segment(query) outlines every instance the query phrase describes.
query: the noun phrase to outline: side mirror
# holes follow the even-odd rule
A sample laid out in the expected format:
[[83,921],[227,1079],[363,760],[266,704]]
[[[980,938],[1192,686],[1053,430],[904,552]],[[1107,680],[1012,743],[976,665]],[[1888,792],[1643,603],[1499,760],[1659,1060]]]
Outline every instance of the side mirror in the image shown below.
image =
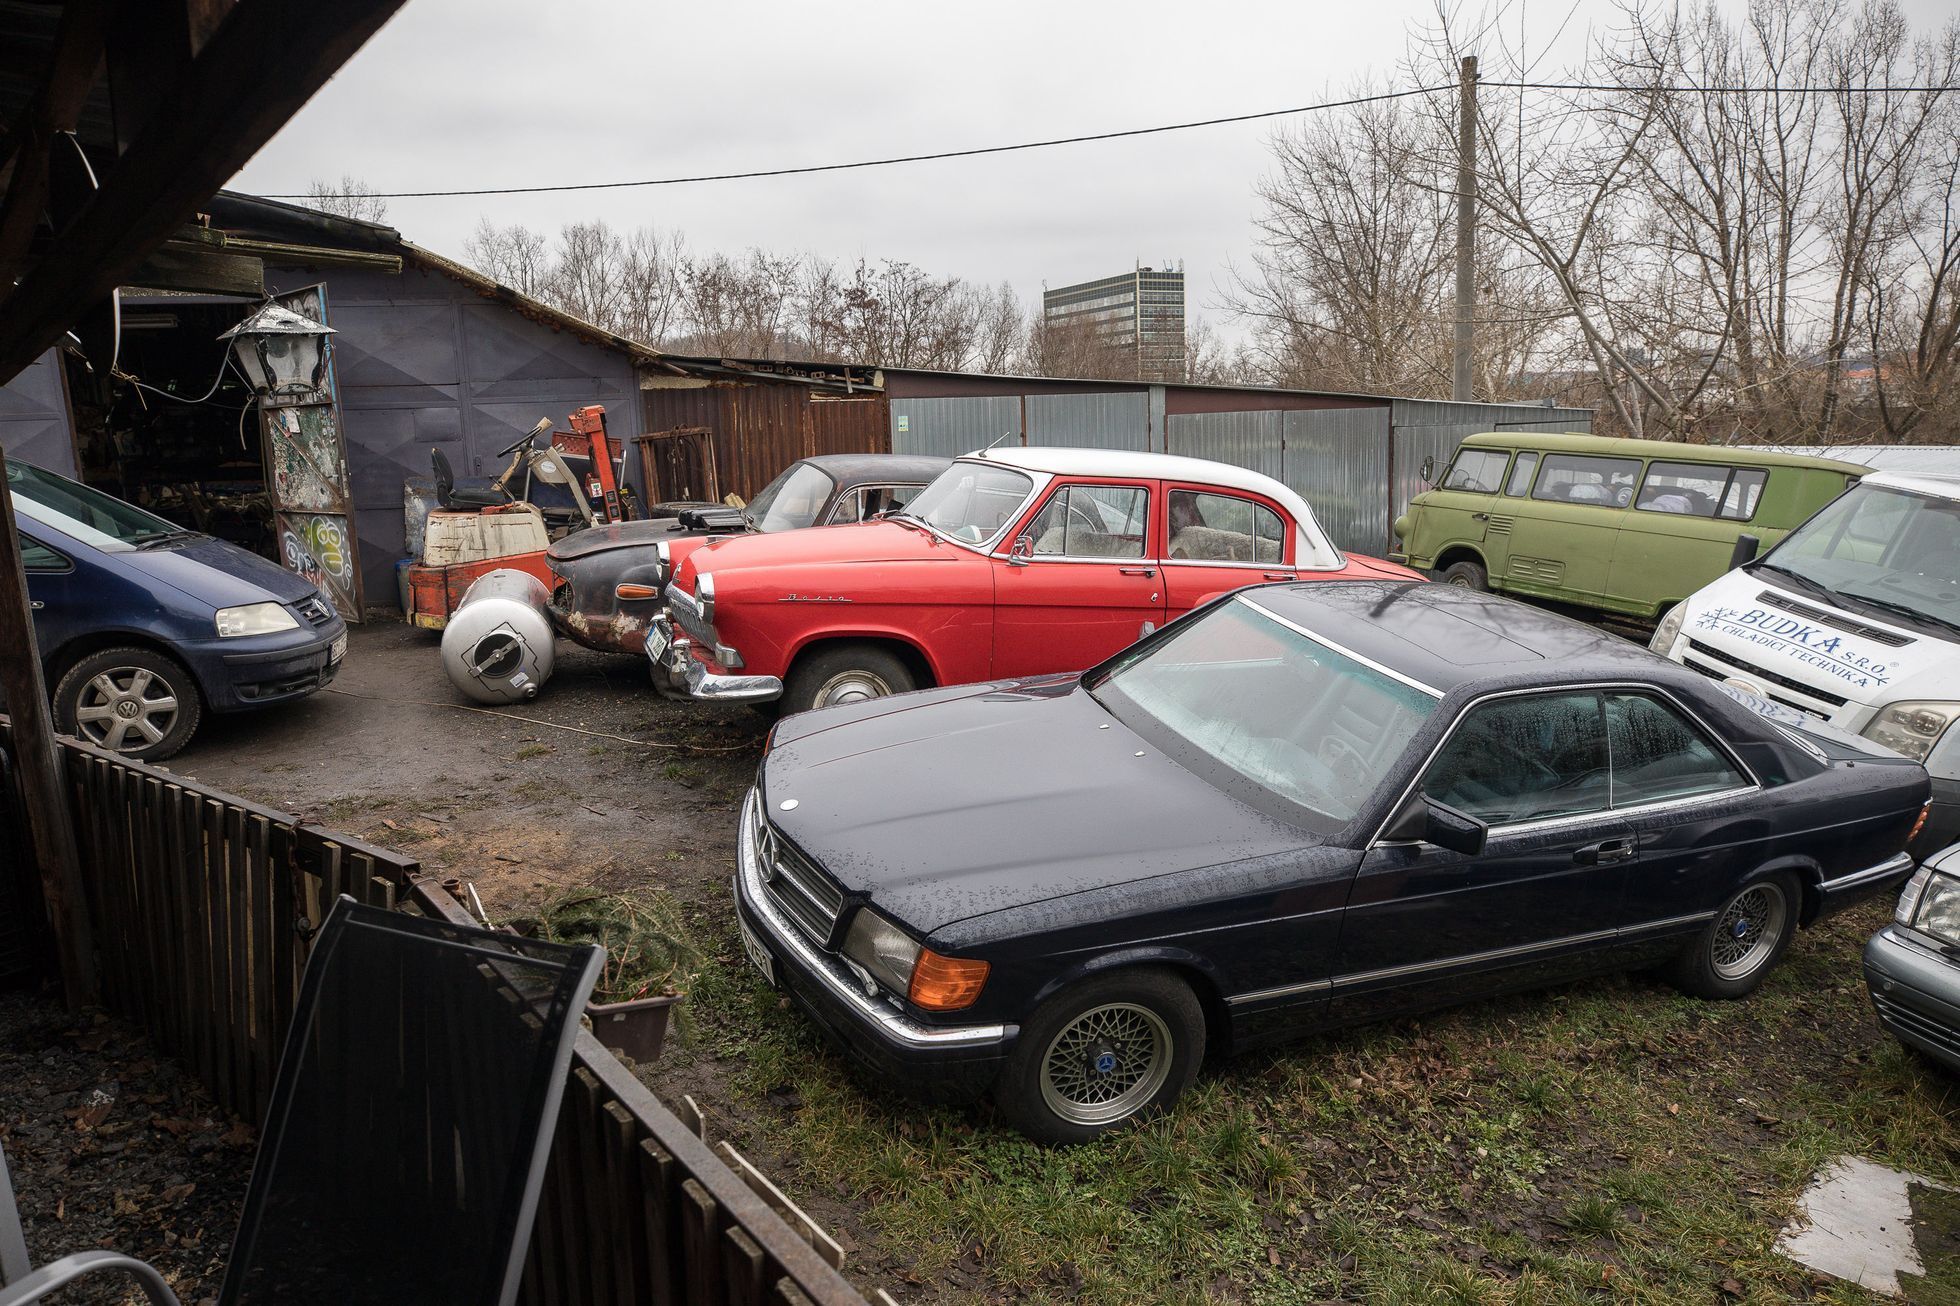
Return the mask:
[[1761,542],[1758,536],[1748,533],[1740,533],[1737,538],[1730,562],[1730,570],[1737,569],[1754,560],[1760,550]]
[[1418,476],[1425,485],[1434,485],[1435,457],[1432,455],[1426,458],[1419,469]]
[[1478,856],[1485,850],[1488,828],[1485,823],[1450,806],[1434,801],[1417,792],[1410,797],[1382,831],[1380,839],[1401,841],[1418,840],[1466,856]]
[[1010,565],[1023,566],[1028,565],[1035,549],[1032,535],[1024,534],[1015,539],[1010,548],[1008,560]]

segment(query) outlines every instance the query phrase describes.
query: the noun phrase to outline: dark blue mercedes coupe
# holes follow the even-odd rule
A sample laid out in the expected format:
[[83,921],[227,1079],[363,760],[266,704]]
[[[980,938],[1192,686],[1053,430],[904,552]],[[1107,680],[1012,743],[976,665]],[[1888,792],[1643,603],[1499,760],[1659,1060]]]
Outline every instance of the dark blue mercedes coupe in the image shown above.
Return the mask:
[[1896,888],[1914,869],[1904,850],[1929,797],[1927,773],[1906,758],[1701,676],[1609,634],[1503,598],[1436,584],[1347,582],[1244,589],[1169,625],[1085,674],[925,691],[793,716],[777,726],[742,814],[736,894],[744,943],[760,971],[880,1077],[947,1097],[988,1091],[1015,1126],[1041,1141],[1081,1142],[1172,1101],[1191,1084],[1205,1055],[1622,967],[1659,966],[1687,994],[1732,999],[1754,990],[1799,928],[1848,903]]

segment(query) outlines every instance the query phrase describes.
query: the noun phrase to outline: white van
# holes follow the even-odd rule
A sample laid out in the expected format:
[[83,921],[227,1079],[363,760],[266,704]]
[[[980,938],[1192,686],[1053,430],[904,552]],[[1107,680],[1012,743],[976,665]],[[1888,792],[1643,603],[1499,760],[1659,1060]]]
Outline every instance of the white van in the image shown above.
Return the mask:
[[1809,714],[1923,762],[1933,779],[1932,809],[1912,851],[1922,857],[1960,838],[1960,730],[1948,727],[1960,714],[1960,477],[1874,472],[1858,482],[1761,556],[1701,589],[1666,613],[1649,644],[1655,651],[1714,678]]

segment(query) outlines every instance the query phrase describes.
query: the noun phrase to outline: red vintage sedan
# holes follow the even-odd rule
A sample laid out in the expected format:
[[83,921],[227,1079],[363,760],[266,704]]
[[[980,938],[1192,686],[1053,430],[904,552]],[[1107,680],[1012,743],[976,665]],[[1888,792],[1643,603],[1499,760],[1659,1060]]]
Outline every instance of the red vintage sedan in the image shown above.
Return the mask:
[[763,703],[794,712],[935,686],[1085,669],[1210,598],[1249,584],[1296,579],[1421,579],[1420,574],[1384,561],[1345,555],[1327,540],[1301,496],[1273,478],[1230,465],[1170,455],[1070,448],[990,450],[959,459],[898,514],[860,524],[721,540],[681,560],[667,589],[669,612],[646,640],[657,684],[702,700]]

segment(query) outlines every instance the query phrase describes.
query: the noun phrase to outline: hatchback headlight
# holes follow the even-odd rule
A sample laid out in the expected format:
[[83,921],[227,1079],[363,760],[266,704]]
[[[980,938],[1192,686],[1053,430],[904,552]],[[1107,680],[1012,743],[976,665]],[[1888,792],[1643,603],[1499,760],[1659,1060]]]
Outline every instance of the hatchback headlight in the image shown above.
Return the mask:
[[856,912],[842,947],[843,954],[863,967],[888,988],[900,995],[908,993],[921,946],[902,930],[869,907],[861,907]]
[[284,606],[276,602],[263,602],[221,609],[216,612],[215,622],[217,634],[221,637],[235,637],[268,634],[299,627],[298,621]]
[[1936,873],[1928,879],[1920,896],[1912,926],[1919,931],[1953,944],[1960,944],[1960,878]]
[[1941,701],[1902,701],[1885,706],[1861,731],[1865,738],[1923,763],[1955,716],[1960,714],[1960,703]]
[[1932,872],[1930,867],[1922,865],[1913,874],[1903,888],[1894,913],[1895,922],[1902,926],[1911,926],[1920,896]]
[[1682,628],[1686,602],[1674,605],[1663,616],[1650,640],[1650,650],[1663,656],[1668,655]]

